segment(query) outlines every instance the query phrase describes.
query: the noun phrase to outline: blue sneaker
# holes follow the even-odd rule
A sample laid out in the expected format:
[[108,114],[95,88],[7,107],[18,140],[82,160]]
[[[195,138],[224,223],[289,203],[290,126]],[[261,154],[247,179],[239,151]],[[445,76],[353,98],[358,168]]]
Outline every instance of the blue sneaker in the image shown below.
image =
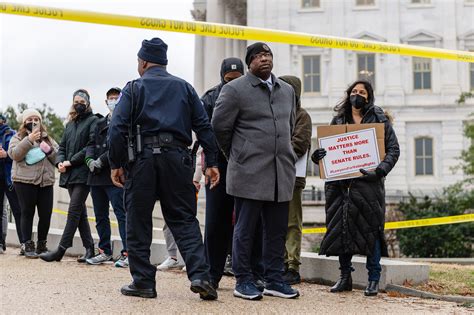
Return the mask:
[[289,285],[283,282],[274,282],[270,283],[266,283],[265,285],[265,289],[263,293],[265,295],[279,297],[289,299],[298,298],[299,294],[298,290],[294,289]]
[[260,292],[257,288],[254,283],[250,282],[245,282],[240,284],[236,284],[233,295],[240,298],[251,300],[259,300],[263,298],[262,292]]

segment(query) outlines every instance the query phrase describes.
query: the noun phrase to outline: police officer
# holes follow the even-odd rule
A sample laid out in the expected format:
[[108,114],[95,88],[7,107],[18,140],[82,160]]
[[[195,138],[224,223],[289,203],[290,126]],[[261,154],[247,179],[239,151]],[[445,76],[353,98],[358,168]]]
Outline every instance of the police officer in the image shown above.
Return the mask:
[[[149,40],[144,40],[138,54],[138,71],[141,78],[128,83],[123,90],[112,119],[109,132],[111,176],[115,185],[124,187],[125,193],[124,201],[127,213],[127,239],[130,271],[133,279],[132,284],[122,287],[121,293],[125,295],[152,298],[156,297],[155,282],[156,269],[150,262],[150,247],[152,240],[152,213],[155,202],[159,198],[165,221],[174,236],[186,264],[188,277],[191,281],[191,290],[205,300],[217,300],[217,291],[209,284],[209,267],[206,261],[199,224],[196,218],[197,203],[193,181],[193,163],[189,147],[192,142],[192,129],[195,133],[205,152],[207,169],[206,180],[214,188],[219,182],[219,172],[217,166],[217,146],[209,121],[198,96],[192,86],[185,81],[166,72],[167,58],[167,46],[159,37]],[[133,147],[134,152],[127,155],[128,146]]]

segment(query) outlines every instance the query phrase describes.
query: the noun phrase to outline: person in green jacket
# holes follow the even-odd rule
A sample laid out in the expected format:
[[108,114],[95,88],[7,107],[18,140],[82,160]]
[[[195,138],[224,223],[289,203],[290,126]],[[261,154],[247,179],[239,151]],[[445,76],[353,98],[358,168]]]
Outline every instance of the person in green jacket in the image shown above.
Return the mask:
[[95,254],[93,241],[87,215],[86,200],[89,194],[89,186],[87,186],[87,182],[89,170],[85,162],[86,149],[95,128],[98,118],[93,115],[90,103],[90,97],[87,91],[81,89],[74,92],[73,97],[73,103],[69,115],[69,121],[66,126],[62,139],[60,143],[56,161],[60,174],[60,187],[67,189],[70,197],[67,220],[61,240],[57,249],[51,252],[41,254],[40,258],[48,262],[61,260],[67,248],[72,247],[73,240],[76,230],[79,229],[81,238],[86,251],[85,255],[79,258],[77,261],[85,263],[87,258],[92,258]]

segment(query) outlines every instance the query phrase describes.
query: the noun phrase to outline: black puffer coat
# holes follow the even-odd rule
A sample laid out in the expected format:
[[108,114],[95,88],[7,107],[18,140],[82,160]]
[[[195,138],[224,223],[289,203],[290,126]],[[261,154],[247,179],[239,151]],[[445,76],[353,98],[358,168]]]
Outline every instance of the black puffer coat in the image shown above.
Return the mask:
[[[388,256],[386,243],[384,238],[385,210],[385,190],[384,186],[385,176],[378,181],[372,182],[359,179],[352,179],[327,182],[325,186],[326,206],[326,221],[327,231],[322,241],[319,255],[336,256],[343,254],[353,254],[372,255],[376,238],[381,240],[382,256]],[[399,144],[391,123],[380,107],[372,105],[367,110],[361,123],[384,123],[385,127],[384,141],[385,145],[385,157],[378,167],[386,176],[396,164],[400,154]],[[337,116],[332,120],[331,125],[347,124],[344,116]]]
[[94,116],[90,111],[82,117],[77,118],[75,121],[71,121],[67,124],[58,149],[56,164],[66,161],[70,161],[72,167],[68,167],[66,173],[61,173],[59,185],[65,188],[71,184],[86,184],[88,178],[89,170],[85,163],[85,159],[87,146],[92,136],[98,117]]

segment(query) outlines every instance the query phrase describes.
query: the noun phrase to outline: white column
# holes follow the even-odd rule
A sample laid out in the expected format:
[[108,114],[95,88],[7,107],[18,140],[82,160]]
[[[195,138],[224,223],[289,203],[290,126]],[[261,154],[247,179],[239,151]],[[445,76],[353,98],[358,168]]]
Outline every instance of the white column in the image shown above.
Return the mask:
[[[205,39],[205,50],[204,52],[206,61],[204,67],[204,78],[203,83],[204,90],[208,89],[220,82],[219,76],[221,63],[225,56],[225,40],[219,38],[207,37]],[[224,6],[221,0],[208,0],[207,5],[207,11],[206,20],[209,22],[224,23],[225,17],[225,11]]]
[[[402,57],[398,55],[388,54],[383,56],[384,61],[380,69],[376,69],[376,75],[384,76],[385,80],[384,97],[384,105],[388,106],[392,105],[397,106],[403,105],[405,101],[404,97],[405,95],[402,84],[402,66],[406,66],[402,62]],[[399,1],[387,1],[385,14],[386,24],[386,38],[389,43],[398,43],[400,40],[400,28],[398,27],[400,24],[400,5],[406,5],[404,4],[400,4]]]

